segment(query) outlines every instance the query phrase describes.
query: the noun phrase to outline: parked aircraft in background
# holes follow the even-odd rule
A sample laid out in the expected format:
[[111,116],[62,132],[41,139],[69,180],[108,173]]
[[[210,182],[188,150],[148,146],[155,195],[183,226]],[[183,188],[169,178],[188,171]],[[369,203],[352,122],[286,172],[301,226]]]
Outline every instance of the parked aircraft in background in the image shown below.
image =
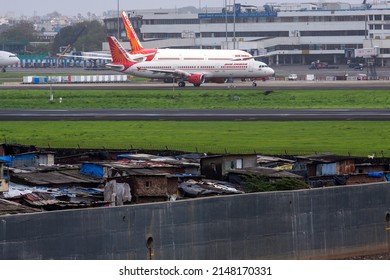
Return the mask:
[[221,60],[251,60],[255,58],[247,52],[240,50],[233,50],[211,49],[171,49],[167,48],[155,49],[145,49],[142,45],[125,11],[122,12],[122,17],[124,25],[131,48],[130,55],[146,55],[144,60],[149,61],[166,61],[189,60],[210,60],[214,61]]
[[20,62],[19,58],[14,54],[9,52],[4,51],[0,51],[0,67],[2,67],[2,72],[6,72],[6,69],[4,69],[8,66],[14,65]]
[[[109,44],[112,58],[112,63],[105,64],[107,68],[129,74],[134,76],[158,79],[172,78],[178,80],[178,84],[181,88],[185,86],[185,81],[187,81],[195,86],[199,86],[206,81],[221,83],[225,82],[229,78],[251,79],[260,78],[265,78],[274,74],[274,70],[269,67],[265,63],[253,60],[240,61],[228,60],[198,60],[194,59],[190,60],[160,60],[144,61],[140,62],[131,60],[130,56],[126,51],[114,37],[108,37]],[[252,86],[256,86],[255,81]]]
[[[166,48],[154,49],[156,48],[149,49],[145,49],[142,45],[125,11],[122,11],[122,18],[131,49],[128,53],[129,59],[136,61],[167,61],[190,60],[208,60],[212,61],[225,60],[233,60],[237,61],[250,60],[254,60],[254,57],[250,53],[240,50],[207,49],[174,49]],[[111,62],[111,58],[110,54],[98,52],[75,52],[78,54],[59,54],[59,56],[80,58],[92,60],[97,59],[105,59]]]

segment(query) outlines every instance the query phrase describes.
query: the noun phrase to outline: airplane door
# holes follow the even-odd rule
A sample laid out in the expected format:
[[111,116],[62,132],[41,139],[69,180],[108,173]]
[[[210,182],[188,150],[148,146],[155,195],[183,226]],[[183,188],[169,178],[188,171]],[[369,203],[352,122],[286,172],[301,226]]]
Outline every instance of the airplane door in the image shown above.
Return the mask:
[[249,61],[248,65],[248,69],[251,74],[254,70],[253,63],[250,63]]

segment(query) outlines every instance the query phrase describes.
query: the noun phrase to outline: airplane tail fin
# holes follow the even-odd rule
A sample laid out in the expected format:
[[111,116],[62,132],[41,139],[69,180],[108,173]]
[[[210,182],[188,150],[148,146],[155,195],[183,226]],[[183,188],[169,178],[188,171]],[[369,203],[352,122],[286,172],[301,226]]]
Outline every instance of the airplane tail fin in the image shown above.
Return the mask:
[[109,45],[113,63],[124,64],[125,64],[132,60],[129,58],[127,53],[126,51],[114,36],[107,37]]
[[139,51],[143,49],[143,47],[140,41],[139,40],[137,35],[125,11],[122,12],[122,17],[124,25],[126,30],[127,36],[129,40],[131,47],[132,51]]
[[114,70],[123,72],[136,63],[136,62],[129,57],[126,51],[118,41],[115,37],[112,36],[107,38],[109,43],[112,60],[112,63],[108,63],[106,64],[106,68]]

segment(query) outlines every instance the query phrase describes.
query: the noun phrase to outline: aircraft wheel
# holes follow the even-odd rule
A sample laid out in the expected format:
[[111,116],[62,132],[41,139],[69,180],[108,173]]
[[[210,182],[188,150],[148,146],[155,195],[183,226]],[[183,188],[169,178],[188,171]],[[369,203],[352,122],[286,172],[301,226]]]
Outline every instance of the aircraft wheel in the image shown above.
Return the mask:
[[195,88],[196,87],[200,87],[200,84],[193,84]]
[[256,87],[257,85],[256,81],[255,83],[254,81],[252,84],[252,87]]
[[181,87],[185,87],[185,82],[181,81],[179,83],[178,81],[178,86]]

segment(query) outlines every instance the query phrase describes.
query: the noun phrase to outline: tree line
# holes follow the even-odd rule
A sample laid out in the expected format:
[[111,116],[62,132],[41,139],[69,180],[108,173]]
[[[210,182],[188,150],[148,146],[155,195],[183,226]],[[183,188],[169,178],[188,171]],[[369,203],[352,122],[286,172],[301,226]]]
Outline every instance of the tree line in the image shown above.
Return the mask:
[[21,21],[11,26],[4,28],[3,26],[0,30],[0,42],[3,44],[17,44],[24,47],[18,51],[20,52],[33,53],[42,53],[55,54],[59,52],[61,47],[70,45],[72,49],[75,49],[79,51],[92,51],[101,50],[101,43],[106,40],[106,33],[104,25],[100,22],[96,20],[91,21],[86,21],[65,27],[61,29],[52,42],[48,42],[45,44],[31,44],[35,42],[40,42],[45,43],[46,41],[39,36],[43,30],[39,31],[35,30],[33,22],[27,21]]

